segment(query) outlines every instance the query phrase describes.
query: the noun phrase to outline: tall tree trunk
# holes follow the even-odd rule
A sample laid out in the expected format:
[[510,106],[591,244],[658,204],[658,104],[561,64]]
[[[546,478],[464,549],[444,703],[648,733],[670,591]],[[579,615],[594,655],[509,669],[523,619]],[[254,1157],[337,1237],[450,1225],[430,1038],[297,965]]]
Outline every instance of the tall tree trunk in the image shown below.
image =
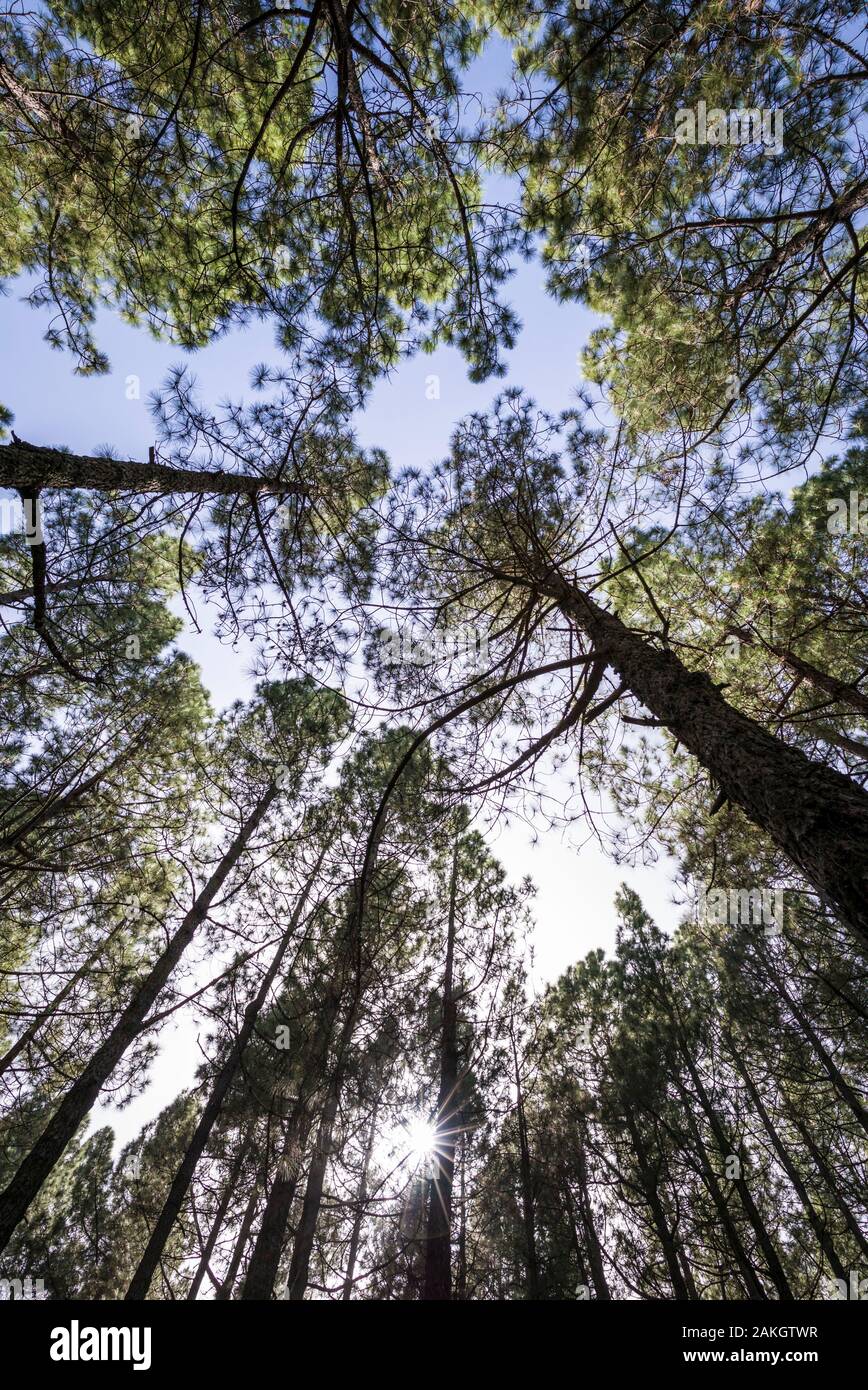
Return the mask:
[[251,1189],[233,1249],[232,1255],[221,1285],[215,1296],[216,1301],[225,1301],[231,1299],[233,1290],[249,1239],[257,1207],[260,1185],[265,1182],[266,1166],[263,1162]]
[[585,1264],[582,1243],[579,1239],[576,1223],[576,1212],[567,1174],[562,1168],[560,1176],[559,1190],[562,1196],[570,1235],[570,1240],[576,1260],[579,1282],[585,1289],[590,1290],[592,1281]]
[[354,1216],[348,1251],[347,1264],[341,1298],[344,1302],[351,1300],[355,1274],[355,1268],[363,1220],[365,1214],[368,1192],[368,1178],[376,1135],[376,1128],[379,1111],[379,1100],[374,1106],[365,1145],[361,1175],[356,1199]]
[[711,1197],[739,1271],[748,1299],[767,1301],[767,1294],[747,1253],[735,1225],[726,1198],[719,1185],[700,1131],[695,1119],[693,1099],[676,1076],[675,1084],[683,1100],[688,1126],[693,1135],[700,1167],[700,1174]]
[[172,494],[177,493],[257,496],[267,494],[293,495],[302,492],[298,486],[253,475],[232,474],[220,471],[181,468],[156,462],[123,461],[69,453],[20,441],[0,446],[0,487],[22,490],[43,489],[84,489],[96,491],[128,490],[140,493]]
[[579,1210],[595,1294],[598,1300],[611,1300],[611,1294],[606,1277],[601,1245],[597,1233],[593,1210],[591,1204],[586,1155],[584,1144],[580,1139],[577,1151],[577,1179],[579,1191]]
[[802,1205],[812,1229],[836,1277],[846,1279],[846,1273],[824,1222],[810,1200],[807,1190],[763,1102],[747,1067],[730,1040],[730,1051],[734,1065],[746,1087],[754,1108],[766,1132],[779,1161]]
[[516,1110],[518,1131],[523,1224],[524,1230],[525,1262],[528,1300],[535,1301],[539,1298],[539,1270],[536,1244],[535,1211],[530,1154],[527,1132],[522,1084],[515,1037],[513,1031],[512,1044],[516,1089]]
[[289,1301],[302,1301],[306,1289],[310,1263],[341,1092],[349,1058],[349,1051],[364,989],[362,944],[366,895],[377,866],[381,842],[385,831],[385,818],[381,817],[368,843],[365,867],[355,882],[346,931],[346,969],[355,973],[337,1046],[332,1075],[320,1119],[316,1142],[309,1166],[301,1214],[295,1235],[286,1292]]
[[[245,1301],[271,1299],[282,1255],[290,1213],[297,1189],[299,1156],[306,1144],[312,1121],[307,1111],[313,1080],[312,1074],[310,1088],[303,1090],[288,1119],[284,1142],[274,1178],[267,1195],[261,1222],[246,1271],[241,1297]],[[318,1070],[315,1058],[310,1072]]]
[[768,975],[775,989],[788,1008],[830,1080],[834,1089],[856,1120],[861,1129],[868,1135],[868,1113],[856,1094],[836,1065],[834,1060],[798,1003],[787,989],[779,971],[768,962]]
[[302,1301],[306,1290],[317,1222],[321,1205],[327,1166],[331,1153],[333,1134],[347,1063],[349,1045],[356,1020],[356,1003],[354,999],[349,1005],[339,1039],[336,1059],[321,1115],[313,1151],[310,1161],[299,1223],[295,1235],[286,1293],[286,1297],[291,1301]]
[[182,1160],[178,1167],[168,1194],[127,1292],[126,1299],[144,1299],[164,1248],[181,1208],[198,1162],[205,1148],[229,1090],[235,1077],[259,1016],[298,926],[312,886],[321,866],[325,853],[325,847],[321,852],[298,897],[285,932],[255,995],[246,1007],[241,1028],[216,1078],[210,1095]]
[[803,1123],[801,1117],[788,1105],[790,1118],[812,1158],[817,1171],[841,1214],[850,1233],[864,1257],[868,1260],[868,1239],[859,1221],[846,1200],[836,1176],[812,1138],[809,1128]]
[[816,731],[820,738],[863,761],[868,760],[868,742],[850,737],[827,725],[814,722],[810,727],[810,731]]
[[459,1203],[458,1257],[455,1296],[456,1301],[465,1301],[467,1296],[467,1240],[466,1185],[466,1159],[467,1137],[466,1132],[462,1132],[461,1143]]
[[[643,941],[658,1002],[664,1016],[668,1019],[682,1064],[693,1086],[693,1093],[688,1091],[678,1068],[674,1068],[673,1081],[684,1102],[688,1126],[694,1137],[700,1159],[702,1175],[720,1217],[750,1297],[763,1298],[767,1296],[733,1222],[729,1207],[711,1163],[695,1113],[697,1100],[721,1155],[733,1155],[741,1161],[726,1133],[722,1121],[702,1080],[696,1063],[694,1042],[682,1023],[678,998],[670,985],[665,972]],[[769,1274],[781,1300],[790,1300],[793,1296],[776,1251],[744,1177],[740,1176],[733,1181],[743,1211],[765,1257]]]
[[[770,1277],[781,1301],[791,1301],[794,1297],[774,1245],[761,1215],[755,1203],[746,1179],[743,1175],[733,1180],[742,1207],[764,1256]],[[741,1161],[725,1131],[717,1111],[709,1097],[691,1057],[686,1056],[682,1043],[682,1051],[695,1091],[721,1154],[731,1154],[739,1159],[739,1169]],[[685,1090],[684,1095],[690,1101]]]
[[425,1251],[424,1300],[450,1300],[452,1295],[451,1264],[451,1222],[456,1132],[456,1119],[460,1112],[458,1060],[457,1009],[453,983],[460,840],[456,835],[453,851],[450,879],[440,1047],[440,1078],[433,1159],[436,1169],[429,1186]]
[[254,1126],[250,1126],[237,1153],[222,1191],[219,1204],[195,1274],[186,1295],[186,1301],[195,1301],[205,1275],[209,1269],[210,1261],[245,1162],[252,1146]]
[[692,1269],[686,1252],[680,1241],[678,1243],[678,1257],[680,1266],[687,1290],[688,1298],[694,1301],[698,1301],[699,1295],[694,1278]]
[[286,1230],[298,1182],[298,1156],[303,1151],[313,1121],[309,1111],[310,1103],[323,1075],[339,1014],[349,955],[352,947],[354,914],[351,909],[348,920],[348,929],[339,949],[339,957],[328,986],[326,1002],[318,1021],[317,1044],[307,1061],[299,1094],[287,1127],[285,1140],[277,1172],[268,1194],[262,1219],[246,1274],[241,1296],[243,1300],[269,1300],[272,1296],[286,1237]]
[[245,1300],[269,1300],[272,1296],[284,1246],[288,1221],[298,1182],[298,1155],[302,1152],[313,1121],[309,1111],[310,1102],[325,1069],[340,1009],[348,957],[352,947],[354,914],[351,909],[348,929],[339,952],[339,958],[329,983],[326,1003],[318,1023],[317,1044],[308,1060],[299,1094],[288,1125],[280,1163],[269,1193],[247,1271],[241,1297]]
[[106,1040],[96,1051],[62,1101],[43,1133],[24,1160],[0,1199],[0,1250],[4,1249],[14,1230],[94,1103],[101,1089],[123,1055],[140,1031],[149,1011],[205,917],[215,897],[242,854],[277,794],[277,787],[272,784],[244,823],[163,952],[133,996]]
[[691,672],[670,650],[658,650],[578,588],[559,577],[547,576],[540,587],[551,594],[567,617],[576,623],[615,669],[633,694],[710,772],[724,795],[769,835],[866,945],[868,941],[868,794],[836,770],[808,759],[800,750],[777,739],[758,724],[729,705],[705,673]]
[[642,1193],[651,1213],[653,1225],[662,1249],[676,1300],[687,1300],[691,1297],[679,1258],[679,1251],[662,1202],[648,1152],[642,1139],[637,1121],[629,1107],[625,1113],[633,1149],[637,1162]]

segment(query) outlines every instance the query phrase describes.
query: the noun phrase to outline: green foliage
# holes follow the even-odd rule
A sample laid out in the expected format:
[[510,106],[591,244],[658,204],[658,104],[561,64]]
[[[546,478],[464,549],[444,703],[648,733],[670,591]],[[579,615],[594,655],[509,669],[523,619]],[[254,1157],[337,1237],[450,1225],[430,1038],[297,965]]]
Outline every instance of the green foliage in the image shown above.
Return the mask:
[[270,315],[286,352],[313,351],[348,366],[362,385],[396,362],[410,337],[428,347],[441,340],[458,344],[479,378],[499,369],[499,348],[513,338],[515,318],[496,302],[511,234],[482,203],[476,152],[461,130],[459,76],[479,48],[481,31],[454,5],[374,5],[365,16],[332,4],[264,9],[248,0],[229,11],[167,2],[147,9],[132,26],[123,4],[61,1],[38,15],[6,15],[3,70],[10,74],[0,129],[0,192],[15,215],[3,223],[3,267],[40,274],[29,302],[54,309],[47,341],[72,353],[82,374],[104,371],[109,366],[92,333],[97,307],[110,302],[129,321],[191,349],[251,317]]

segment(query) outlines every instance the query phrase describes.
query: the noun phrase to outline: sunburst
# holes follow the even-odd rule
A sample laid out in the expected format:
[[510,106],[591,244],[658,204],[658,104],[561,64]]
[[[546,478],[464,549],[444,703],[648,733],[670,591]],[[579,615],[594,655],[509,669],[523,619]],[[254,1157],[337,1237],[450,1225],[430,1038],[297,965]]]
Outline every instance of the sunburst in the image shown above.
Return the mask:
[[428,1118],[420,1114],[412,1117],[406,1121],[404,1126],[407,1148],[407,1156],[415,1162],[419,1163],[431,1157],[436,1149],[438,1138],[437,1128]]

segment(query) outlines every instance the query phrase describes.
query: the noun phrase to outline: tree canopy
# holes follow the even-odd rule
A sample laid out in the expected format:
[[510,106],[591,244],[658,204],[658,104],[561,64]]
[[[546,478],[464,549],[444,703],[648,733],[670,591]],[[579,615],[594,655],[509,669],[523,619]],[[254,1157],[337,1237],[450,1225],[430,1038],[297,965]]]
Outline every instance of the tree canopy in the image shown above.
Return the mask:
[[[51,314],[47,337],[79,375],[109,372],[99,319],[108,310],[186,352],[151,400],[156,441],[133,458],[69,448],[79,434],[0,443],[0,1280],[40,1279],[49,1299],[786,1301],[852,1296],[852,1276],[867,1255],[868,646],[865,289],[864,19],[850,2],[468,3],[158,3],[136,13],[112,0],[59,0],[0,20],[0,244],[13,286]],[[455,418],[448,450],[424,470],[362,441],[372,387],[414,352],[455,346],[472,382],[503,374],[520,328],[505,287],[521,256],[537,257],[552,298],[594,311],[581,390],[553,413],[513,381],[485,408]],[[578,946],[563,973],[539,979],[536,886],[496,840],[514,819],[574,849]],[[188,357],[257,318],[275,330],[273,361],[246,365],[254,395],[210,402]],[[185,1028],[198,1049],[138,1131],[118,1142],[102,1111],[144,1101]],[[624,868],[611,951],[595,944],[589,843]],[[673,898],[665,923],[625,878],[651,862]],[[188,641],[206,631],[224,655],[217,679],[197,666]],[[240,698],[223,687],[242,639],[251,653]]]

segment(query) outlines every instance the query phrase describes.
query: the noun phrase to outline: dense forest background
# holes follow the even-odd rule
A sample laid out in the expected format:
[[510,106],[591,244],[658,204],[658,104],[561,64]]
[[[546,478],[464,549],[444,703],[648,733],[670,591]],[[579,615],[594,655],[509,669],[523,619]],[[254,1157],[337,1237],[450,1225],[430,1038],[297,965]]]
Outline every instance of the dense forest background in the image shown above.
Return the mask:
[[[72,452],[68,439],[18,437],[14,398],[2,410],[0,566],[0,1297],[251,1300],[802,1300],[868,1297],[868,758],[865,48],[861,5],[768,0],[404,3],[388,0],[161,0],[140,13],[115,0],[10,1],[0,21],[0,243],[5,273],[26,285],[32,325],[80,378],[112,370],[99,329],[108,310],[184,354],[152,399],[154,445],[143,455]],[[473,384],[496,381],[521,333],[509,279],[523,261],[543,267],[552,306],[594,316],[577,391],[553,414],[512,384],[454,422],[448,451],[425,469],[359,440],[370,396],[408,360],[452,348]],[[495,832],[509,817],[576,843],[578,880],[589,839],[616,864],[670,864],[678,928],[663,931],[632,886],[620,889],[614,950],[592,950],[541,991],[533,982],[534,884],[497,858]],[[129,1142],[91,1121],[100,1105],[126,1105],[147,1091],[158,1047],[179,1016],[195,1022],[198,1071]],[[230,400],[209,400],[190,371],[193,352],[262,324],[274,346]],[[224,647],[227,670],[251,652],[245,698],[221,701],[181,642],[204,625]]]

